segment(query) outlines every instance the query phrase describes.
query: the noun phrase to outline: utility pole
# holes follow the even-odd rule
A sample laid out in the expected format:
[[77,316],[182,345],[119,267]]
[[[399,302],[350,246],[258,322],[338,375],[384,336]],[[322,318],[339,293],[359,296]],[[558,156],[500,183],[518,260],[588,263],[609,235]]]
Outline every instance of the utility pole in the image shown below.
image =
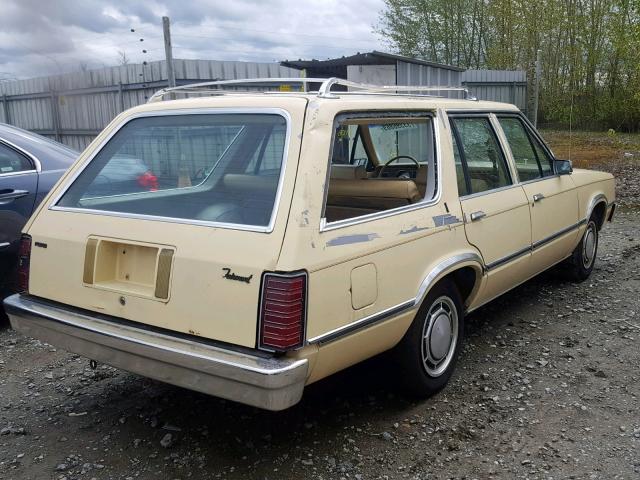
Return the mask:
[[170,19],[166,16],[162,16],[163,26],[164,44],[165,52],[167,69],[168,87],[170,88],[176,86],[175,74],[173,62],[172,47],[170,33]]
[[538,109],[539,97],[540,82],[541,76],[541,51],[542,50],[538,49],[536,54],[535,75],[534,91],[533,108],[532,117],[534,126],[537,128]]

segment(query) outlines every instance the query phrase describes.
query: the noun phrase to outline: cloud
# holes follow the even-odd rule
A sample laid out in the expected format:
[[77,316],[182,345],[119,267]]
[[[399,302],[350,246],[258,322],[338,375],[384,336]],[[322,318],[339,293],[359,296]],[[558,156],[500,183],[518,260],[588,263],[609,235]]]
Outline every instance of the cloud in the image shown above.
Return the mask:
[[92,0],[61,0],[46,2],[35,0],[4,0],[0,21],[0,72],[20,78],[58,73],[75,70],[82,64],[94,67],[118,64],[119,51],[124,51],[132,63],[164,58],[161,18],[165,14],[171,18],[174,58],[192,58],[230,60],[270,61],[304,58],[328,58],[382,48],[381,40],[372,31],[383,5],[383,0],[340,1],[336,0],[302,0],[295,2],[284,0],[145,0],[106,1]]

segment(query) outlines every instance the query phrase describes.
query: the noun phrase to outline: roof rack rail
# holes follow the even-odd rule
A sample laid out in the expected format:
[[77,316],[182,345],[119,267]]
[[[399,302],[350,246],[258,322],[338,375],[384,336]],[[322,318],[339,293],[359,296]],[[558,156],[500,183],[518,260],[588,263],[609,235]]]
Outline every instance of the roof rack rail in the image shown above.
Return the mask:
[[[165,95],[177,93],[203,95],[215,95],[231,93],[223,87],[242,86],[267,86],[297,84],[301,84],[304,91],[308,93],[308,84],[315,83],[321,83],[316,95],[321,98],[339,98],[339,95],[350,94],[378,94],[424,96],[435,96],[422,94],[414,92],[462,92],[466,100],[477,100],[466,87],[407,85],[374,85],[349,81],[335,77],[326,78],[291,77],[289,78],[259,78],[227,80],[197,83],[162,89],[153,94],[149,99],[148,103],[162,101]],[[340,91],[338,95],[330,90],[336,85],[340,85],[357,91]]]

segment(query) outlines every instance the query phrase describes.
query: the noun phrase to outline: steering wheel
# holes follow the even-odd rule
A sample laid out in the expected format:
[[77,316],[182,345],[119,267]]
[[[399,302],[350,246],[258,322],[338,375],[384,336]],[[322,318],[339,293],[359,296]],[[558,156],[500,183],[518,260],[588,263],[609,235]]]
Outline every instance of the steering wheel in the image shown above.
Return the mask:
[[415,163],[415,164],[418,170],[420,167],[420,165],[418,161],[413,157],[408,155],[400,155],[393,157],[386,162],[381,169],[378,174],[378,178],[382,178],[385,170],[389,164],[400,159],[405,158],[410,160]]

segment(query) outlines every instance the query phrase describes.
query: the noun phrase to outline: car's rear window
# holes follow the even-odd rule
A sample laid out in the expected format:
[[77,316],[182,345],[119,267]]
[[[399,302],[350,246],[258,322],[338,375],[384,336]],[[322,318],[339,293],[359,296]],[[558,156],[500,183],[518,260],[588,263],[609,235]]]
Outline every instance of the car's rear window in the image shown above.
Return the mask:
[[276,200],[287,138],[287,123],[283,115],[268,113],[217,113],[143,117],[134,119],[125,124],[105,145],[80,174],[58,202],[59,207],[87,209],[136,216],[149,216],[248,226],[265,227],[270,225]]

